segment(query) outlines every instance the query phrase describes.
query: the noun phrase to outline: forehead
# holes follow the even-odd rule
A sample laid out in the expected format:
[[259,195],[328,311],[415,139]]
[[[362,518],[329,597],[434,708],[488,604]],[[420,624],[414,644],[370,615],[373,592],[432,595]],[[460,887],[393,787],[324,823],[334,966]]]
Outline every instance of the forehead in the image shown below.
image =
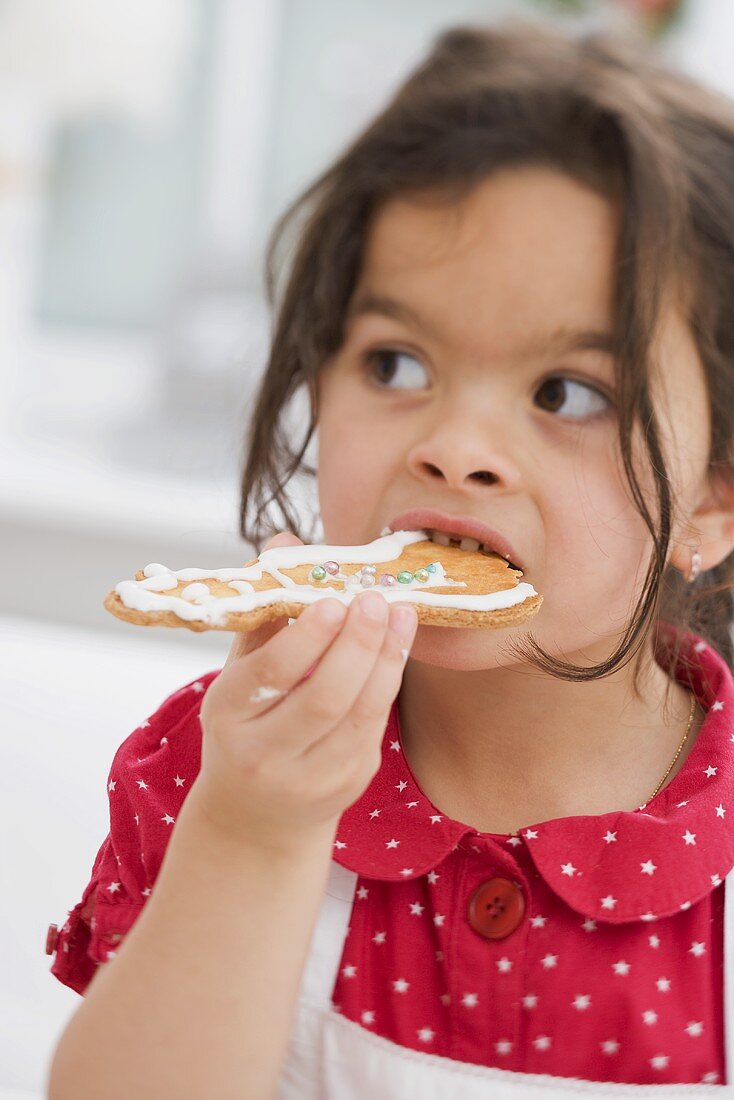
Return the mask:
[[527,167],[500,170],[477,185],[463,200],[449,203],[434,191],[394,197],[376,212],[369,230],[355,298],[364,290],[407,299],[420,311],[427,313],[448,339],[470,339],[482,333],[482,355],[494,351],[501,355],[536,328],[547,325],[602,329],[611,327],[612,280],[618,215],[610,202],[584,185],[552,169]]

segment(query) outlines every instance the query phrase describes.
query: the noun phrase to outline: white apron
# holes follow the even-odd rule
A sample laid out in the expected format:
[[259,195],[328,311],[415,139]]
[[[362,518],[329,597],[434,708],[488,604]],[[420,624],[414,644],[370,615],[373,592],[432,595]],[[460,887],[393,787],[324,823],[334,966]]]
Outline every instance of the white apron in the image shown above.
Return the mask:
[[[679,1098],[697,1096],[734,1097],[734,1085],[673,1084],[642,1085],[587,1081],[583,1079],[522,1073],[468,1063],[406,1048],[371,1032],[335,1011],[331,1001],[352,909],[357,874],[332,861],[324,898],[316,923],[298,997],[289,1044],[274,1100],[481,1100],[564,1100],[576,1096],[597,1096],[609,1099],[642,1097]],[[724,926],[724,999],[725,1067],[727,1079],[734,1074],[734,869],[726,879]]]

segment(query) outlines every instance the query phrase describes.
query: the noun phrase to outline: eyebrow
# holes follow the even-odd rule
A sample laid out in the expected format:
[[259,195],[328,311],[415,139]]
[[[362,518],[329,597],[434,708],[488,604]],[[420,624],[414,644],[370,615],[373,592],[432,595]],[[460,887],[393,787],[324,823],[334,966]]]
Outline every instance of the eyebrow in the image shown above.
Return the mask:
[[[617,348],[617,343],[613,334],[590,329],[579,329],[563,325],[537,337],[523,348],[523,354],[530,355],[539,350],[549,350],[555,352],[566,352],[580,350],[596,350],[613,355]],[[359,298],[352,304],[347,313],[348,320],[367,314],[374,313],[412,325],[420,329],[427,335],[438,340],[439,335],[435,327],[424,319],[419,312],[408,304],[389,297],[366,293]]]

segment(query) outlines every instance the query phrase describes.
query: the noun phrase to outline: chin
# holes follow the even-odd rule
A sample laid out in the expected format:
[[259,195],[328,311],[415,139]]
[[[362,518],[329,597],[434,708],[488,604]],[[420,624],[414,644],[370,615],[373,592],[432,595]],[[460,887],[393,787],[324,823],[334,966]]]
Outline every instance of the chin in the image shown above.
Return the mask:
[[454,670],[473,671],[503,667],[517,663],[517,658],[509,657],[505,648],[509,640],[519,641],[520,631],[519,627],[491,630],[462,627],[443,627],[431,625],[419,625],[410,653],[409,660],[415,660],[425,664]]

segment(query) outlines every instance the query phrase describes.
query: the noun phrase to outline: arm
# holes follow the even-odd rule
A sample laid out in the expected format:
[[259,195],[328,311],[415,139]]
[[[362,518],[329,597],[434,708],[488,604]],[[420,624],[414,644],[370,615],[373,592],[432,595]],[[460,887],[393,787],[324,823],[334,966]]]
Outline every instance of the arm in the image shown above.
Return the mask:
[[324,831],[322,842],[278,854],[233,840],[212,824],[190,795],[178,819],[152,895],[116,957],[97,972],[84,1001],[63,1032],[50,1069],[49,1100],[118,1100],[170,1097],[195,1100],[214,1095],[220,1100],[271,1100],[286,1051],[294,1007],[310,941],[327,879],[334,829]]

